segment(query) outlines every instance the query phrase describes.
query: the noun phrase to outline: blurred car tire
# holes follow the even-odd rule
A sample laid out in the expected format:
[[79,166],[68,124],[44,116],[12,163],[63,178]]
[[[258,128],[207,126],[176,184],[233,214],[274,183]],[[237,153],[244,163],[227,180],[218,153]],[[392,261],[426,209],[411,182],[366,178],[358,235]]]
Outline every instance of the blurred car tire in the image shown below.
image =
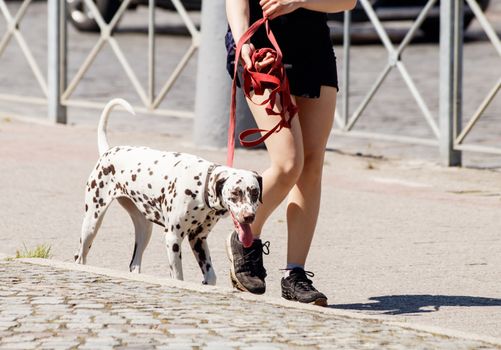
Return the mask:
[[[88,6],[86,5],[84,0],[67,0],[67,17],[74,27],[81,31],[88,31],[95,32],[99,30],[99,27],[95,19]],[[109,23],[120,6],[120,2],[115,0],[93,0],[106,23]]]

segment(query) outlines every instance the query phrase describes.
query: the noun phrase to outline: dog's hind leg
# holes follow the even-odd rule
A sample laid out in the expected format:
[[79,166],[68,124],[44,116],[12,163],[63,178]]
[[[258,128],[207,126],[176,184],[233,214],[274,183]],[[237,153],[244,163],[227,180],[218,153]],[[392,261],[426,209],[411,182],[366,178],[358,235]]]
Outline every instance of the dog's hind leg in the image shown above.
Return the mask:
[[80,245],[78,250],[74,257],[76,263],[81,264],[86,264],[87,255],[94,239],[100,227],[106,211],[107,207],[100,208],[99,210],[89,210],[87,205],[87,210],[83,222],[81,232]]
[[135,230],[135,242],[133,255],[130,263],[129,268],[131,272],[140,273],[142,259],[144,251],[150,240],[152,231],[153,224],[145,218],[143,214],[139,211],[133,202],[129,199],[125,197],[120,197],[122,198],[118,198],[118,202],[126,209],[130,216],[133,222]]

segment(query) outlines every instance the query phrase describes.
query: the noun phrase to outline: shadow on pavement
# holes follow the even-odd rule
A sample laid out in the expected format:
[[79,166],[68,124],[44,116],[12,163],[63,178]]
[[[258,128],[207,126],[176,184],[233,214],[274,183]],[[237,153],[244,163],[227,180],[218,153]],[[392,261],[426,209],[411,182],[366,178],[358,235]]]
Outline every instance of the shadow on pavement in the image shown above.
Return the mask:
[[329,307],[335,309],[368,311],[381,312],[390,315],[396,315],[414,313],[423,313],[436,312],[443,306],[473,307],[484,306],[501,306],[501,299],[480,297],[464,296],[430,295],[393,295],[391,296],[381,296],[368,298],[373,302],[366,303],[344,304],[337,304],[329,305]]

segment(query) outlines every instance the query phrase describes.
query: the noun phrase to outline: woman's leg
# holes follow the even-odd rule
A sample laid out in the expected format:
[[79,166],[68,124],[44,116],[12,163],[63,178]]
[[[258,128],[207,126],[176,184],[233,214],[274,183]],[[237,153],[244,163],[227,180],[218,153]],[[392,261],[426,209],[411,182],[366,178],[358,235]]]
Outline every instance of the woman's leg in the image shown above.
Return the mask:
[[302,134],[304,153],[304,166],[297,182],[290,192],[288,199],[287,212],[288,237],[287,254],[287,260],[288,264],[304,265],[306,260],[314,233],[320,206],[322,172],[326,145],[333,124],[337,93],[335,88],[322,85],[320,98],[314,99],[297,97],[297,104],[299,108],[299,119]]
[[[300,121],[295,116],[291,123],[291,128],[285,128],[269,137],[265,142],[271,162],[270,167],[262,173],[263,181],[263,203],[259,206],[254,223],[251,226],[254,236],[257,237],[261,234],[262,228],[266,220],[274,210],[285,198],[298,179],[303,167],[303,146]],[[280,120],[278,116],[269,116],[266,112],[263,106],[257,106],[248,100],[249,107],[254,117],[259,128],[268,130],[274,127]]]
[[[262,173],[263,181],[263,203],[259,206],[254,223],[250,226],[256,238],[260,236],[263,225],[268,217],[287,195],[298,179],[303,167],[303,147],[300,120],[296,117],[291,122],[291,128],[283,128],[279,133],[275,133],[265,141],[271,161],[270,167]],[[227,252],[231,263],[230,270],[230,277],[233,284],[238,289],[257,294],[265,293],[266,285],[265,281],[266,273],[263,264],[263,244],[259,239],[255,239],[250,247],[244,248],[237,235],[234,231],[227,239]],[[259,128],[264,129],[272,129],[280,119],[276,117],[269,117],[263,106],[257,106],[250,102],[248,103]]]

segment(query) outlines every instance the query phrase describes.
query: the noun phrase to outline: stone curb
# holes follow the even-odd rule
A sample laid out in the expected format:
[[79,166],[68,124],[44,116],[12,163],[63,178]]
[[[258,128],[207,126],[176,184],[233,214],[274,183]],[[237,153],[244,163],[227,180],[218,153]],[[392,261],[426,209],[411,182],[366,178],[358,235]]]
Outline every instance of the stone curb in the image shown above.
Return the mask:
[[[358,313],[303,304],[266,296],[259,296],[235,291],[231,289],[215,286],[206,286],[188,282],[180,281],[143,274],[137,274],[104,268],[86,265],[79,265],[55,260],[45,259],[17,259],[15,260],[25,263],[76,271],[88,272],[114,278],[123,279],[176,288],[199,293],[232,295],[232,296],[243,300],[269,304],[275,306],[297,309],[319,314],[326,316],[332,315],[333,316],[377,322],[400,327],[405,329],[421,331],[440,336],[485,342],[494,346],[501,347],[501,339],[477,334],[464,332],[432,326],[389,321],[377,316],[365,315]],[[0,253],[0,259],[8,258],[8,256]]]

